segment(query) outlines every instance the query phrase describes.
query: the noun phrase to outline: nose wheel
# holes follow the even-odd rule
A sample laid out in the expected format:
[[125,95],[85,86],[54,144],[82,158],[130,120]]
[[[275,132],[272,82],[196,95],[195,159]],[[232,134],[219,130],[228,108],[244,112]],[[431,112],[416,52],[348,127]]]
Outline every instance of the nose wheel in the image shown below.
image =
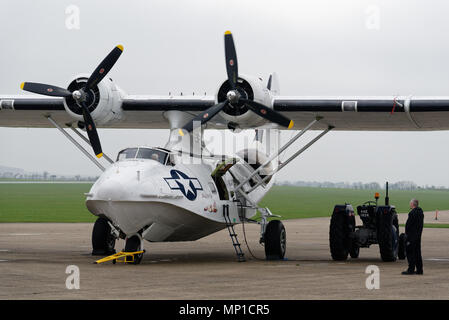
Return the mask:
[[[143,251],[143,245],[143,241],[140,235],[136,234],[126,239],[125,247],[124,252],[136,252]],[[136,264],[140,264],[141,261],[143,257],[143,252],[142,253],[136,254],[133,256],[127,256],[125,261],[127,262],[125,263]]]
[[[110,261],[114,264],[117,262],[121,262],[127,264],[140,264],[145,250],[143,250],[143,240],[139,233],[126,238],[125,246],[124,250],[115,254],[115,250],[110,251],[109,243],[105,239],[104,234],[110,234],[115,235],[107,220],[103,218],[99,218],[94,226],[93,239],[94,246],[93,255],[110,255],[94,262],[95,264],[99,264]],[[107,233],[108,225],[111,231]],[[116,236],[114,239],[113,244],[115,245]],[[104,248],[109,248],[108,251]]]

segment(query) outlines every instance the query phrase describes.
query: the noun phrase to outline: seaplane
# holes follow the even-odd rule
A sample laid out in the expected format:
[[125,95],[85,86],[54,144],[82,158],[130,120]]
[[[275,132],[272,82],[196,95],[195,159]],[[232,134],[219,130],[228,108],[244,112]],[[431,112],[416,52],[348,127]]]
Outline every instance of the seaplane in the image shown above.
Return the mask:
[[[145,242],[167,242],[194,241],[227,228],[238,260],[246,260],[233,226],[242,223],[256,223],[260,225],[260,244],[264,246],[266,260],[284,259],[287,246],[285,225],[269,209],[258,205],[274,183],[276,174],[297,157],[332,130],[363,131],[424,131],[449,129],[449,97],[384,96],[380,97],[327,97],[281,96],[278,75],[273,72],[265,83],[261,78],[238,73],[237,56],[233,36],[229,30],[224,33],[225,60],[227,76],[213,96],[185,96],[126,95],[107,75],[125,49],[118,44],[90,75],[76,75],[66,88],[34,82],[25,82],[20,85],[22,90],[47,97],[31,95],[8,96],[0,95],[0,127],[56,128],[103,172],[86,195],[86,207],[97,218],[92,231],[92,255],[106,256],[101,262],[123,258],[125,262],[137,264],[142,261]],[[169,139],[162,147],[133,146],[120,151],[114,160],[103,152],[97,128],[170,129]],[[211,153],[203,137],[206,129],[239,131],[254,130],[254,139],[251,145],[229,155]],[[279,158],[309,130],[318,130],[318,134],[284,161]],[[295,130],[294,135],[283,145],[279,145],[279,131]],[[125,248],[116,254],[115,246],[118,239],[125,239]],[[379,157],[391,157],[380,152]]]

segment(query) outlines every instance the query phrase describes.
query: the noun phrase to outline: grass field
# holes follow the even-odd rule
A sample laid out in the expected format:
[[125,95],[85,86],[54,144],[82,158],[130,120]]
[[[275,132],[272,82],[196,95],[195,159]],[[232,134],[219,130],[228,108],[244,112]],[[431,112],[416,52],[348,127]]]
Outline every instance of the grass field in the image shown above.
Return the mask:
[[[428,223],[427,225],[426,223],[422,226],[425,228],[449,228],[449,224],[432,223]],[[401,224],[398,226],[402,227],[405,227],[405,224]]]
[[[25,183],[17,184],[11,183],[7,184],[0,184],[0,222],[93,222],[96,218],[86,209],[84,193],[88,192],[91,187],[91,183],[55,184],[29,184]],[[369,200],[373,200],[374,190],[328,189],[311,188],[303,187],[275,186],[263,200],[261,206],[269,207],[272,212],[279,215],[284,219],[330,216],[335,204],[351,203],[355,206]],[[400,191],[392,190],[390,194],[390,203],[396,205],[398,212],[408,212],[409,200],[414,197],[419,198],[421,207],[426,211],[449,209],[449,191],[436,191],[432,190],[414,191]],[[381,204],[385,195],[381,193]]]
[[[275,186],[267,195],[263,200],[260,205],[269,207],[272,212],[281,216],[285,219],[330,216],[335,205],[340,204],[349,203],[353,205],[355,210],[357,205],[361,205],[364,201],[374,200],[374,190],[333,189],[283,186]],[[426,190],[416,191],[406,191],[390,190],[389,195],[391,204],[396,206],[397,212],[402,213],[409,211],[409,203],[411,198],[416,198],[420,201],[420,205],[424,211],[443,210],[449,209],[449,191]],[[385,192],[381,191],[380,196],[379,203],[384,203]]]
[[58,184],[48,183],[44,184],[30,183],[9,183],[7,184],[0,184],[0,222],[90,222],[95,221],[95,217],[88,211],[85,205],[85,198],[84,193],[89,192],[92,183],[64,183]]

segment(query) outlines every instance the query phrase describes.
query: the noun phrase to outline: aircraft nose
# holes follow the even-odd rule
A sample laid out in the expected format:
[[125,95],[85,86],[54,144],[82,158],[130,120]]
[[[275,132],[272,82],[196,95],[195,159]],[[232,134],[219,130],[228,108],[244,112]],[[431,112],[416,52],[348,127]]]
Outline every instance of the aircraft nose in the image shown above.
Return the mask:
[[95,186],[94,194],[95,198],[103,200],[114,201],[120,200],[126,195],[126,191],[121,181],[117,179],[108,178],[101,181]]
[[116,165],[107,169],[93,186],[87,200],[114,201],[130,201],[140,199],[140,193],[152,193],[156,189],[152,176],[154,173],[154,167],[143,166],[145,163],[140,166],[134,163],[132,163],[127,166],[123,165],[119,167]]

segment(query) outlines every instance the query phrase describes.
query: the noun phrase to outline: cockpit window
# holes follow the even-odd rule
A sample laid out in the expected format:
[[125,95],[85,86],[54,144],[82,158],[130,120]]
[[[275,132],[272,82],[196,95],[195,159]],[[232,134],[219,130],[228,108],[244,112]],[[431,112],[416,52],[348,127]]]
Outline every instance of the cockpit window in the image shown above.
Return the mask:
[[149,159],[157,161],[163,164],[165,164],[166,163],[167,153],[162,151],[148,148],[139,148],[139,150],[137,154],[137,158],[142,159]]
[[138,148],[130,148],[122,151],[118,154],[117,161],[118,161],[126,159],[134,159],[136,155]]
[[149,148],[130,148],[122,151],[118,154],[117,161],[118,161],[126,159],[147,159],[154,160],[161,163],[165,165],[167,161],[168,153],[160,150]]

